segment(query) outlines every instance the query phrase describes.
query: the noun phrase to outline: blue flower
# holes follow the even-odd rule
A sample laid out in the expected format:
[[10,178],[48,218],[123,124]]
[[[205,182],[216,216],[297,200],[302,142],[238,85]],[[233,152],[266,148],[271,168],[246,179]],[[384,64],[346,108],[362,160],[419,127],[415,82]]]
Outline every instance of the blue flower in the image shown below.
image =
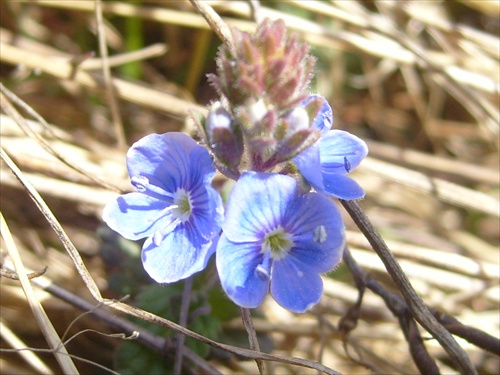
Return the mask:
[[242,307],[253,308],[261,304],[268,291],[281,306],[293,312],[304,312],[320,300],[323,290],[323,285],[320,273],[331,271],[340,261],[344,245],[344,226],[339,212],[331,200],[323,194],[315,193],[302,193],[296,180],[289,176],[267,173],[245,172],[234,186],[228,201],[222,235],[218,243],[216,255],[216,263],[222,286],[229,298]]
[[365,194],[363,189],[353,180],[346,175],[358,166],[364,157],[369,153],[365,142],[357,137],[345,131],[337,130],[330,130],[333,120],[332,109],[326,100],[318,95],[311,95],[302,102],[302,107],[317,97],[324,101],[321,109],[313,121],[312,127],[321,131],[321,137],[317,142],[293,159],[301,174],[316,191],[325,193],[337,198],[348,200],[362,198]]
[[142,250],[142,260],[144,268],[155,281],[162,283],[171,283],[188,277],[205,268],[209,258],[214,253],[223,218],[223,208],[220,196],[210,183],[215,173],[215,168],[207,150],[183,133],[150,134],[137,142],[127,152],[127,165],[132,184],[137,191],[120,196],[104,208],[103,217],[108,226],[129,240],[136,240],[147,237]]

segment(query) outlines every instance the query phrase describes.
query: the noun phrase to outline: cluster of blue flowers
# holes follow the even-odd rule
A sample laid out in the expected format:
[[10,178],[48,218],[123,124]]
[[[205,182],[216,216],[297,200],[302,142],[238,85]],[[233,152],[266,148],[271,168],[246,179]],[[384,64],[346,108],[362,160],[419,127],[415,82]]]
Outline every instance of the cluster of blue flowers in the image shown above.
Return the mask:
[[[127,165],[132,184],[137,191],[120,196],[104,208],[103,218],[112,229],[131,240],[146,238],[142,252],[142,262],[149,275],[158,283],[171,283],[188,277],[204,269],[210,257],[216,253],[216,264],[222,286],[228,297],[241,307],[251,308],[259,306],[269,291],[279,305],[293,312],[304,312],[320,301],[324,289],[320,274],[333,270],[341,259],[345,241],[343,220],[331,197],[348,200],[362,198],[365,194],[360,186],[347,176],[367,154],[366,144],[354,135],[340,130],[330,130],[333,120],[331,106],[319,95],[303,94],[311,73],[311,59],[303,45],[286,37],[283,23],[265,21],[253,36],[235,31],[235,39],[249,56],[242,56],[243,52],[222,50],[219,57],[219,76],[210,77],[222,100],[212,104],[208,117],[200,122],[206,144],[206,148],[184,134],[175,132],[149,135],[136,142],[127,153]],[[225,176],[236,180],[225,207],[218,192],[210,185],[217,169]],[[284,78],[271,82],[266,78],[279,68]],[[261,59],[263,51],[276,54]],[[292,69],[302,69],[303,78]],[[292,92],[280,93],[287,88]],[[245,73],[254,81],[245,78]]]

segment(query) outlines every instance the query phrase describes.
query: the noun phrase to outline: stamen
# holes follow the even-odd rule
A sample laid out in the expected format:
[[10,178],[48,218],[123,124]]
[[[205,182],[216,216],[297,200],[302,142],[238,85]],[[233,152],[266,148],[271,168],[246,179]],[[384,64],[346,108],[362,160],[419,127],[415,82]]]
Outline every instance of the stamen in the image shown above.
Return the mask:
[[258,265],[256,268],[255,272],[256,272],[259,278],[263,281],[269,280],[269,273],[262,265]]
[[132,176],[131,179],[131,183],[137,191],[142,193],[146,191],[146,186],[149,185],[149,180],[147,177],[143,176]]
[[168,216],[172,216],[172,220],[176,219],[172,212],[173,210],[177,208],[177,206],[175,205],[171,205],[169,206],[168,206],[159,211],[155,216],[148,219],[148,223],[149,222],[153,223]]
[[258,276],[262,281],[266,281],[270,279],[270,271],[269,273],[270,267],[270,254],[268,251],[264,256],[262,263],[257,266],[255,270]]
[[159,246],[164,237],[173,231],[181,222],[182,221],[176,218],[177,219],[172,220],[169,224],[155,232],[153,236],[153,243],[157,246]]
[[289,264],[293,271],[293,273],[294,271],[299,278],[300,278],[304,277],[304,273],[298,266],[295,262],[290,262]]
[[141,175],[136,176],[131,176],[131,183],[138,192],[146,194],[154,197],[158,199],[173,198],[174,194],[170,193],[162,188],[152,183],[148,177]]

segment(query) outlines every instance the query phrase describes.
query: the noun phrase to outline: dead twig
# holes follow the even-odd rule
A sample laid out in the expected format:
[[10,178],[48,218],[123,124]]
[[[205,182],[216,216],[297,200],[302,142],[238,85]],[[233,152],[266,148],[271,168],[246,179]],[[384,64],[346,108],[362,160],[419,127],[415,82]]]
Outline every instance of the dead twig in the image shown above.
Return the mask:
[[367,238],[373,248],[384,264],[395,284],[401,292],[413,316],[442,346],[446,351],[454,364],[462,374],[466,375],[478,374],[468,356],[451,335],[436,319],[430,312],[416,292],[395,258],[388,248],[380,235],[373,226],[357,201],[347,201],[341,200],[341,203],[359,228]]
[[120,150],[126,151],[127,147],[123,125],[115,92],[115,88],[112,83],[110,67],[108,59],[108,52],[106,43],[105,32],[103,25],[102,5],[100,0],[95,0],[95,11],[97,26],[97,31],[99,44],[99,48],[102,61],[102,69],[104,80],[106,98],[110,108],[111,114],[113,120],[114,128],[118,146]]
[[347,247],[344,250],[343,259],[352,274],[359,292],[357,303],[351,307],[343,317],[339,323],[339,329],[344,331],[347,334],[356,327],[361,307],[362,298],[364,291],[367,287],[382,298],[387,306],[398,320],[409,346],[410,352],[416,366],[423,375],[440,373],[438,366],[428,352],[424,344],[412,315],[405,302],[397,295],[386,290],[379,284],[363,269],[358,265]]

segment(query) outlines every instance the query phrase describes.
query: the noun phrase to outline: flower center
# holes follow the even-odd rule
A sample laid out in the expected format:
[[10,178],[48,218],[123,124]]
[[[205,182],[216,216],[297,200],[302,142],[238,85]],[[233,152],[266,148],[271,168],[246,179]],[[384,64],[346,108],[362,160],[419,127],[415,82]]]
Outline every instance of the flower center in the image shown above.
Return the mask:
[[270,252],[270,255],[273,260],[278,260],[284,258],[290,250],[294,245],[291,235],[284,230],[280,225],[277,228],[269,232],[265,235],[261,250],[262,253]]
[[188,192],[181,188],[176,191],[174,195],[172,214],[175,219],[179,219],[182,223],[189,219],[192,212],[192,201],[189,192]]

